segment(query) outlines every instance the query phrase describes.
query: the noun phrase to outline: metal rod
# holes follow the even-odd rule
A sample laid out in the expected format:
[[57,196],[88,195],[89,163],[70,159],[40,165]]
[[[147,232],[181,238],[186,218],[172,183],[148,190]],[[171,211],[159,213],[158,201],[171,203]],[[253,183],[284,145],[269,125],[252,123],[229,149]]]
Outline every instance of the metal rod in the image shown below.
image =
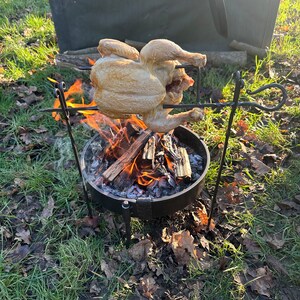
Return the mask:
[[88,195],[87,189],[80,165],[78,152],[72,132],[69,116],[69,111],[67,110],[67,106],[64,94],[65,87],[65,83],[64,82],[60,82],[55,90],[55,96],[59,99],[62,109],[62,111],[64,118],[66,122],[67,128],[73,151],[76,163],[80,177],[82,182],[83,192],[84,199],[87,206],[89,217],[92,218],[93,214],[92,215],[92,210]]
[[[270,112],[275,111],[281,108],[285,103],[288,97],[287,92],[283,86],[279,84],[273,83],[264,86],[254,91],[246,91],[249,95],[253,95],[258,93],[264,90],[272,88],[276,88],[280,89],[282,93],[282,97],[276,106],[269,107],[261,105],[255,102],[238,102],[238,107],[255,107],[261,110]],[[197,83],[197,104],[177,104],[179,105],[167,104],[163,105],[164,110],[165,109],[175,108],[180,109],[191,109],[196,107],[201,108],[211,108],[215,109],[218,108],[230,107],[234,106],[234,102],[210,103],[200,103],[200,90]],[[95,111],[100,109],[96,106],[89,107],[66,107],[66,111],[72,112],[76,112],[81,110],[84,111]],[[61,112],[64,110],[61,108],[47,108],[39,111],[43,112]]]
[[[84,107],[68,107],[67,106],[66,111],[70,112],[85,111],[95,111],[100,109],[96,106],[86,107],[86,106]],[[61,112],[64,110],[61,108],[48,108],[44,109],[41,109],[40,112]]]
[[238,102],[240,94],[240,90],[243,88],[244,84],[243,80],[241,79],[241,75],[239,71],[238,70],[235,74],[235,87],[234,94],[233,103],[231,111],[229,118],[228,123],[225,140],[219,168],[214,191],[212,199],[211,204],[208,222],[207,229],[208,230],[209,230],[212,218],[214,208],[215,208],[218,190],[220,185],[221,177],[224,165],[230,134],[234,117],[236,110],[238,106]]
[[122,211],[123,219],[125,224],[126,236],[126,248],[130,248],[129,247],[131,240],[131,226],[130,222],[131,220],[130,209],[130,205],[128,201],[126,199],[122,204]]

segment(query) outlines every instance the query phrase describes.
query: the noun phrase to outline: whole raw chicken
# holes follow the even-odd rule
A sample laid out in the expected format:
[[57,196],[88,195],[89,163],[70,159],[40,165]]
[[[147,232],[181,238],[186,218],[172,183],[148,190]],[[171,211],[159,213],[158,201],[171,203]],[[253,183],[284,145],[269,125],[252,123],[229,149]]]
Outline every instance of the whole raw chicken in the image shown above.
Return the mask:
[[172,115],[169,114],[172,109],[164,109],[162,104],[179,104],[182,100],[183,92],[193,85],[194,80],[186,74],[183,68],[175,69],[175,66],[183,63],[187,63],[199,67],[203,67],[206,63],[206,56],[199,53],[191,53],[183,50],[176,44],[168,40],[162,39],[152,40],[143,47],[140,53],[134,48],[122,42],[111,39],[102,39],[99,43],[98,50],[103,58],[98,59],[92,68],[90,77],[95,90],[94,99],[102,113],[112,118],[127,118],[132,114],[137,114],[141,115],[145,124],[154,132],[167,132],[175,128],[186,121],[196,121],[202,119],[202,114],[200,109],[196,108],[192,110]]

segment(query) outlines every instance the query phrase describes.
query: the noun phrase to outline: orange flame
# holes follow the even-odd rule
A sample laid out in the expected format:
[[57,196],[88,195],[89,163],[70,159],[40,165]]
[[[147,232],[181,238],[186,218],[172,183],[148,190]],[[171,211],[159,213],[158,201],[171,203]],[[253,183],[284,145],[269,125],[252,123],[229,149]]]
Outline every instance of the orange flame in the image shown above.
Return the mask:
[[89,64],[93,66],[94,65],[96,61],[92,59],[88,58],[88,60]]
[[[127,134],[126,130],[122,130],[126,125],[126,121],[144,130],[148,128],[143,121],[139,119],[136,115],[132,115],[131,118],[126,120],[125,124],[118,119],[112,119],[103,114],[98,111],[92,110],[80,110],[77,112],[81,114],[85,117],[80,122],[88,125],[99,133],[101,137],[107,141],[110,146],[106,148],[105,155],[112,158],[117,158],[115,151],[123,146],[119,144],[125,139],[129,144],[130,140]],[[155,171],[150,170],[151,165],[144,165],[138,166],[137,161],[138,157],[141,157],[141,153],[136,157],[132,163],[125,167],[124,171],[126,171],[129,175],[133,175],[137,177],[136,181],[141,186],[147,186],[156,180],[158,180],[162,177],[157,175]],[[78,79],[64,94],[66,101],[67,107],[77,108],[80,107],[88,107],[97,106],[97,103],[93,100],[89,103],[85,103],[85,100],[83,96],[84,92],[82,88],[82,81]],[[165,154],[165,159],[167,166],[170,171],[174,168],[171,159]],[[59,113],[53,112],[52,114],[53,118],[57,121],[61,120],[61,117]],[[54,108],[60,108],[60,102],[57,97],[54,102]],[[108,126],[109,130],[103,130],[104,125]],[[94,62],[89,59],[90,65]]]

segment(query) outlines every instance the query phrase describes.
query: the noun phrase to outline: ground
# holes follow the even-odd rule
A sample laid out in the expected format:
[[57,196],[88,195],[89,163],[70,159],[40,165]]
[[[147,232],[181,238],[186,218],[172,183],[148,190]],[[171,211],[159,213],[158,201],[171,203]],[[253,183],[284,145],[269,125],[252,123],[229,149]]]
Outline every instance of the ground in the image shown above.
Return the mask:
[[[247,66],[242,69],[246,84],[242,92],[242,99],[256,101],[278,97],[275,90],[251,97],[245,93],[246,89],[254,90],[262,85],[274,82],[283,84],[289,95],[287,103],[281,110],[273,113],[262,112],[255,109],[238,109],[235,117],[220,188],[210,230],[206,229],[207,217],[219,165],[230,110],[205,110],[205,121],[188,125],[204,139],[211,153],[211,163],[202,195],[192,205],[172,216],[150,221],[132,220],[133,240],[128,250],[125,246],[125,228],[121,217],[105,210],[94,211],[94,219],[88,219],[81,187],[65,125],[54,120],[50,113],[40,113],[41,109],[54,106],[53,85],[46,77],[65,81],[69,87],[78,77],[89,84],[88,74],[67,69],[59,69],[54,64],[54,57],[58,50],[53,23],[47,1],[28,0],[2,1],[0,3],[0,49],[1,53],[0,72],[0,188],[0,246],[0,299],[237,299],[300,299],[300,224],[299,220],[300,196],[300,48],[299,1],[291,0],[281,1],[273,39],[268,56],[264,59],[250,58]],[[234,87],[231,75],[238,68],[230,66],[215,67],[207,66],[202,77],[201,96],[213,102],[231,101]],[[72,119],[76,143],[80,149],[93,133],[79,122],[75,115]],[[183,100],[188,103],[196,96],[192,89]]]

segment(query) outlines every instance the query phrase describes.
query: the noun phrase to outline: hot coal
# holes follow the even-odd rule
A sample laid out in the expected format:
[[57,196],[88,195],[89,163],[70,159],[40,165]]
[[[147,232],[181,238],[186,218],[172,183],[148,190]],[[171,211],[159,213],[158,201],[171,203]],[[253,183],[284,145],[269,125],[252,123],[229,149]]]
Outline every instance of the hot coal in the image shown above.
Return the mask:
[[[155,156],[155,160],[148,163],[142,159],[143,153],[140,153],[136,160],[138,167],[141,167],[140,171],[133,171],[133,176],[141,173],[145,173],[142,183],[148,180],[147,185],[138,184],[137,179],[126,182],[123,187],[116,186],[113,181],[108,183],[103,179],[102,174],[114,161],[112,158],[106,157],[105,153],[109,147],[107,143],[99,136],[92,142],[87,150],[85,157],[85,169],[88,181],[94,183],[102,191],[116,196],[130,199],[147,198],[159,198],[175,194],[185,189],[194,183],[202,174],[204,167],[203,158],[192,149],[179,141],[176,137],[172,136],[171,137],[175,147],[184,147],[187,152],[192,173],[190,178],[176,178],[174,170],[170,170],[170,168],[166,162],[165,155],[173,159],[175,165],[178,158],[175,150],[168,151],[167,148],[158,144],[156,148]],[[152,175],[156,177],[153,181]],[[166,137],[170,140],[170,135]],[[143,164],[145,168],[143,170]],[[150,174],[148,178],[147,174]]]

